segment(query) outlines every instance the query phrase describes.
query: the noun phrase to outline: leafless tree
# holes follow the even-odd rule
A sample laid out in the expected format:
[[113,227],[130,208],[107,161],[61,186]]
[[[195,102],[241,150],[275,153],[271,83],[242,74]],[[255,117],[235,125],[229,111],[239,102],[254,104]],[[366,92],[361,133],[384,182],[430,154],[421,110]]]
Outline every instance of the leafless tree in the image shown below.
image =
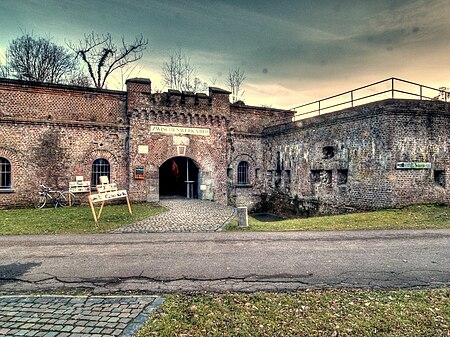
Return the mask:
[[195,67],[191,64],[190,59],[182,50],[175,50],[167,56],[169,57],[168,61],[163,64],[162,71],[163,84],[171,89],[176,89],[182,91],[191,91],[194,86],[195,88],[194,80],[196,77],[196,71]]
[[205,91],[208,89],[208,83],[201,80],[197,75],[197,69],[191,64],[190,59],[181,49],[174,51],[168,55],[169,59],[163,64],[162,71],[163,85],[171,89],[176,89],[182,91],[191,91],[195,93]]
[[[118,88],[120,88],[120,90],[125,90],[125,86],[126,80],[130,78],[131,76],[136,77],[138,77],[140,73],[143,69],[144,68],[135,63],[135,64],[128,65],[119,69],[116,73],[116,74],[111,76],[111,78],[115,81],[117,89]],[[153,87],[152,90],[154,89]]]
[[67,76],[66,83],[70,85],[73,85],[86,87],[90,87],[92,83],[90,77],[83,72],[77,69],[77,70]]
[[8,78],[12,76],[11,74],[11,70],[9,64],[9,57],[8,52],[6,52],[2,62],[0,64],[0,77]]
[[23,80],[48,82],[53,83],[61,83],[65,82],[66,76],[76,70],[77,66],[73,55],[64,48],[53,43],[49,38],[35,37],[27,33],[11,41],[6,52],[6,62],[2,67],[1,74]]
[[232,94],[232,99],[233,103],[238,101],[243,92],[241,92],[241,86],[245,79],[245,72],[238,67],[229,70],[228,74],[227,83],[228,86]]
[[210,81],[211,85],[215,86],[217,84],[218,80],[216,76],[215,76],[211,78],[210,77],[209,83]]
[[148,43],[148,39],[144,39],[142,35],[136,37],[132,44],[126,44],[124,37],[122,37],[120,46],[116,44],[109,33],[100,35],[93,32],[84,35],[84,39],[80,40],[78,46],[71,43],[67,44],[86,65],[89,74],[96,88],[104,88],[108,77],[116,70],[141,59]]
[[195,76],[193,83],[190,88],[189,90],[195,93],[199,92],[203,92],[207,91],[209,86],[207,82],[203,82],[200,78],[196,77]]

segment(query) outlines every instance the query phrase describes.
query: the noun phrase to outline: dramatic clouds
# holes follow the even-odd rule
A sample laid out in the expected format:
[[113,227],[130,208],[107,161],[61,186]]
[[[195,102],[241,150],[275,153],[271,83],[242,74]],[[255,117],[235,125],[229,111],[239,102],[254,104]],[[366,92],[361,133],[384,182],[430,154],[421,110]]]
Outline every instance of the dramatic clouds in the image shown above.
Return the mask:
[[[450,70],[447,64],[450,57],[450,7],[447,0],[315,0],[281,0],[277,1],[255,0],[175,0],[171,1],[143,0],[112,1],[88,0],[2,0],[0,4],[0,18],[2,25],[0,48],[5,47],[9,41],[21,34],[21,29],[40,35],[51,35],[57,43],[80,38],[85,31],[110,32],[116,36],[125,35],[129,40],[141,33],[150,40],[149,48],[137,71],[139,76],[149,76],[156,87],[161,88],[160,69],[170,50],[181,48],[190,55],[192,63],[198,66],[198,75],[205,81],[216,80],[215,86],[223,86],[228,69],[237,66],[246,70],[245,99],[248,104],[263,104],[278,107],[289,107],[392,76],[396,76],[434,86],[450,86]],[[110,86],[119,87],[117,78]]]

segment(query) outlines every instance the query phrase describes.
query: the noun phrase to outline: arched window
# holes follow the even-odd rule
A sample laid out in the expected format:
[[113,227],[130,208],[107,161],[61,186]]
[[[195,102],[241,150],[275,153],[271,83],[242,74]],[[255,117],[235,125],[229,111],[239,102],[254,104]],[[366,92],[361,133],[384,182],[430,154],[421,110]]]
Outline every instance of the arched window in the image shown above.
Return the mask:
[[244,161],[242,161],[238,164],[237,171],[237,184],[249,184],[249,167],[248,162]]
[[9,161],[6,158],[0,157],[0,189],[10,189],[11,187],[11,165]]
[[94,161],[92,165],[91,183],[92,187],[100,184],[100,179],[99,181],[100,176],[107,176],[110,181],[110,166],[109,161],[103,158],[99,158]]

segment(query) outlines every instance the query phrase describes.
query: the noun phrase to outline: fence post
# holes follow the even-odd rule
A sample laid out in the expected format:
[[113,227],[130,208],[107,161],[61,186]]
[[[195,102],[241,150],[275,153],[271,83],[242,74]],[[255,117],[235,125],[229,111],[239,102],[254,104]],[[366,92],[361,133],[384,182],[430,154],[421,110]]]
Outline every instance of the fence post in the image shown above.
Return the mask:
[[351,92],[351,107],[354,107],[353,96],[353,89]]
[[321,103],[320,105],[321,101],[319,101],[318,104],[318,115],[320,115]]
[[391,81],[392,82],[391,85],[392,99],[394,99],[394,78],[392,78]]
[[421,84],[420,86],[420,100],[422,100],[422,92],[423,88]]

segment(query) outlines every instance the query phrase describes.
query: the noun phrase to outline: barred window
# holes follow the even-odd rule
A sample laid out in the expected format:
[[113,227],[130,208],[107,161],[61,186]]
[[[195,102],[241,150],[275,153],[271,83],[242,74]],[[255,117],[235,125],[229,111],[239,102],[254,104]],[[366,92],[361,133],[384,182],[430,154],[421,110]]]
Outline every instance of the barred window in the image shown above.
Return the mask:
[[243,161],[239,163],[237,169],[237,184],[249,184],[249,167],[248,162],[244,161]]
[[97,159],[93,162],[92,167],[91,182],[92,186],[95,186],[100,184],[100,176],[107,176],[110,181],[110,166],[109,161],[103,158],[98,158],[100,159]]
[[0,189],[10,189],[11,187],[11,165],[9,161],[6,158],[0,157]]

